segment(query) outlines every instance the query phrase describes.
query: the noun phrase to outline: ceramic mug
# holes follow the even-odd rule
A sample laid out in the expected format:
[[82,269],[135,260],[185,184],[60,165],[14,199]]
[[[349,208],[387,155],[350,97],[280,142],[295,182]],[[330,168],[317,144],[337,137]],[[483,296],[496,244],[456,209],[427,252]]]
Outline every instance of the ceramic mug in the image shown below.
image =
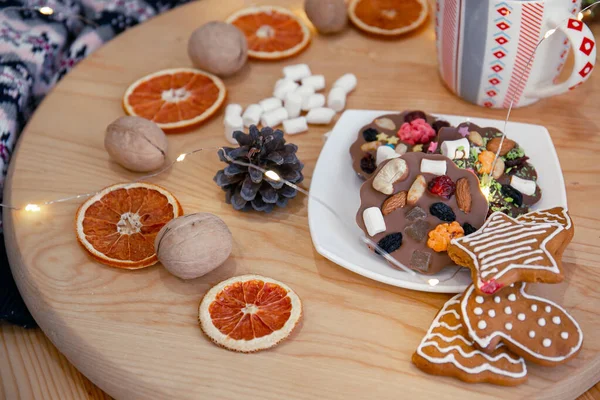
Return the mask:
[[[575,17],[579,13],[581,0],[500,1],[496,0],[436,0],[436,19],[437,55],[442,79],[450,90],[463,99],[481,106],[493,108],[508,108],[513,98],[515,107],[526,106],[542,98],[567,92],[587,80],[595,64],[596,50],[594,36],[586,25]],[[574,70],[564,83],[557,83],[557,78],[560,74],[570,49],[574,49]],[[538,47],[528,69],[526,66],[538,43],[544,36],[548,38]]]

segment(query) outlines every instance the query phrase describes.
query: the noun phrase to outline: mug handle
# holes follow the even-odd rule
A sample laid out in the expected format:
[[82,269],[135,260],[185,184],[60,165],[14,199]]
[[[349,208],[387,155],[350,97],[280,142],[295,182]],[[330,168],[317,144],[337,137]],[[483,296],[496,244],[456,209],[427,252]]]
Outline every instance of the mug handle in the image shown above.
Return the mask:
[[590,29],[581,20],[570,18],[565,26],[563,23],[557,24],[556,30],[559,30],[564,33],[569,41],[574,54],[574,63],[573,70],[570,77],[564,82],[560,84],[551,85],[546,87],[535,87],[523,96],[529,97],[542,98],[561,94],[574,89],[586,81],[590,76],[595,64],[596,58],[596,45],[594,37]]

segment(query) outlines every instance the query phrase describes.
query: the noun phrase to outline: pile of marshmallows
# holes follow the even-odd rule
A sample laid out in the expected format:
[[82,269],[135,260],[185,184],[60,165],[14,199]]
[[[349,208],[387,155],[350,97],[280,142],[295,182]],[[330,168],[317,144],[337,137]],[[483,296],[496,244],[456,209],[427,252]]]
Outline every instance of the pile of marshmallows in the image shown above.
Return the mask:
[[[326,99],[324,94],[315,93],[322,90],[326,87],[324,75],[313,75],[307,63],[283,67],[284,77],[276,82],[272,97],[262,100],[256,104],[250,104],[242,114],[242,106],[238,104],[229,104],[226,108],[224,122],[226,139],[233,144],[238,144],[232,136],[234,132],[250,126],[260,124],[264,127],[268,126],[274,128],[282,124],[286,134],[296,134],[308,131],[308,124],[316,124],[325,125],[330,123],[337,112],[341,111],[345,108],[347,95],[354,90],[357,84],[357,79],[354,74],[348,73],[336,80]],[[302,111],[308,112],[305,116],[301,116]]]

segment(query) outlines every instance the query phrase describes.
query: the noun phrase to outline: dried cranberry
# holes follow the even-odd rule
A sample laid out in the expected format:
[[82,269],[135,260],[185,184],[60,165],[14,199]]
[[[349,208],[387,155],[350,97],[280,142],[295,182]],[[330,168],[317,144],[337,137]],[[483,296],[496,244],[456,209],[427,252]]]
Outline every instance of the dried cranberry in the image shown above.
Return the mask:
[[370,154],[368,153],[361,159],[360,164],[360,166],[363,171],[368,174],[369,174],[373,173],[376,169],[376,161],[374,157]]
[[449,127],[451,126],[449,122],[442,120],[436,120],[432,125],[432,126],[436,133],[440,133],[439,132],[442,128]]
[[430,205],[430,214],[445,222],[452,222],[456,220],[455,212],[446,204],[439,202]]
[[378,131],[373,128],[368,128],[362,133],[366,142],[372,142],[377,140]]
[[449,176],[443,175],[435,178],[430,181],[428,185],[428,190],[433,194],[448,199],[455,193],[456,185]]
[[420,119],[427,121],[427,117],[425,113],[422,111],[414,111],[407,113],[404,118],[404,121],[408,123],[412,122],[413,120]]
[[488,294],[493,294],[499,290],[504,286],[496,281],[495,279],[491,279],[490,281],[485,282],[483,286],[480,287],[481,292]]
[[467,236],[477,231],[477,229],[470,224],[466,222],[462,225],[464,231],[464,235]]
[[[396,233],[392,233],[387,235],[382,239],[378,243],[378,247],[384,251],[389,254],[399,249],[402,243],[403,238],[402,233],[398,232]],[[378,254],[382,254],[377,248],[375,251]]]
[[522,193],[512,187],[512,186],[503,184],[505,185],[502,185],[501,192],[503,196],[512,198],[513,199],[512,203],[519,207],[523,206],[522,205],[523,199]]

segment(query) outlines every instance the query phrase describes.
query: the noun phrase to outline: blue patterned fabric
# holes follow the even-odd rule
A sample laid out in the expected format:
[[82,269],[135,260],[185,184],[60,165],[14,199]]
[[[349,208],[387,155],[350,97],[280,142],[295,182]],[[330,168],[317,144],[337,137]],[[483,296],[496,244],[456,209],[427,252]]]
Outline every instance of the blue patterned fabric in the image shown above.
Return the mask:
[[[26,1],[0,0],[0,194],[10,159],[20,133],[37,106],[54,85],[78,63],[106,42],[125,30],[154,16],[190,0],[39,0]],[[0,319],[31,327],[34,323],[19,296],[11,276],[4,249],[4,237],[0,235],[2,242],[0,249]],[[51,7],[52,15],[44,15],[38,10],[42,7]]]

